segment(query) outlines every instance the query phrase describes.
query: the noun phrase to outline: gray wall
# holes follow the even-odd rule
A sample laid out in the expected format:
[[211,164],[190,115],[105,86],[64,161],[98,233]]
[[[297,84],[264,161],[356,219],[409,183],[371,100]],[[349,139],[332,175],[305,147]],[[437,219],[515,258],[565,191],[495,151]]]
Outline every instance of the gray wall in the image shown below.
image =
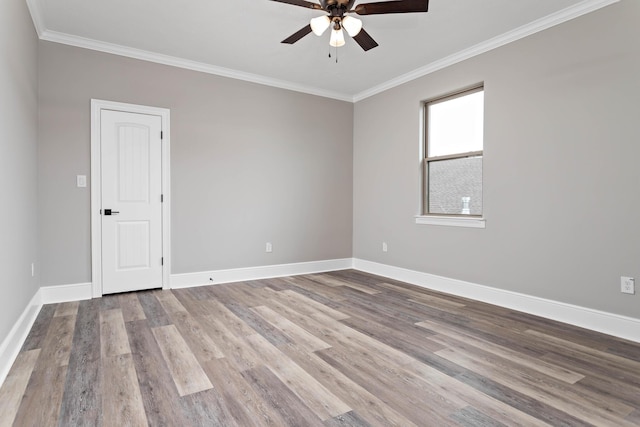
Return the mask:
[[31,277],[31,263],[37,261],[36,232],[37,186],[37,37],[25,2],[20,0],[2,0],[0,4],[0,274],[0,343],[5,338],[37,290],[37,279]]
[[[352,139],[353,105],[348,103],[47,42],[40,42],[39,200],[40,254],[42,262],[42,286],[90,282],[90,191],[75,187],[75,175],[90,174],[90,102],[92,98],[169,108],[171,112],[172,235],[173,273],[180,273],[352,257]],[[273,253],[265,253],[266,241],[273,242]]]
[[[354,117],[354,257],[639,318],[640,297],[620,294],[620,275],[630,275],[640,280],[640,124],[640,1],[624,1],[356,103]],[[413,216],[419,213],[420,177],[420,115],[421,101],[481,82],[485,83],[484,211],[487,229],[475,229],[416,225]],[[381,252],[381,241],[388,242],[389,253]]]

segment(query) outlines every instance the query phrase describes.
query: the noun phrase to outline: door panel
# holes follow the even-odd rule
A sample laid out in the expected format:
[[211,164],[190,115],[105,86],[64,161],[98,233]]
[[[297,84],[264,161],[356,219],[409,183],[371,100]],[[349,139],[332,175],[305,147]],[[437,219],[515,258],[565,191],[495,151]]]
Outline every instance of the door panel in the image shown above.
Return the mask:
[[101,111],[101,149],[102,193],[101,197],[102,217],[102,285],[104,294],[162,287],[162,228],[161,181],[162,177],[161,116],[105,110]]

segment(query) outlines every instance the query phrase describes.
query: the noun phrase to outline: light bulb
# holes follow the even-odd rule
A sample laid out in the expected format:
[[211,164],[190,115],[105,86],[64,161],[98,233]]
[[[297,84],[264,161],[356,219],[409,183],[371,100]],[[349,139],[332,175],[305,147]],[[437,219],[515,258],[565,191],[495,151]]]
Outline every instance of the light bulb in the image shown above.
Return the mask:
[[331,35],[330,42],[330,46],[335,47],[340,47],[344,45],[345,45],[345,41],[343,32],[341,28],[339,29],[333,29]]
[[324,32],[329,26],[331,22],[328,16],[324,15],[310,20],[310,25],[313,32],[316,36],[321,36]]
[[342,19],[342,26],[347,32],[351,37],[355,37],[361,30],[363,25],[361,20],[357,18],[349,16],[347,16]]

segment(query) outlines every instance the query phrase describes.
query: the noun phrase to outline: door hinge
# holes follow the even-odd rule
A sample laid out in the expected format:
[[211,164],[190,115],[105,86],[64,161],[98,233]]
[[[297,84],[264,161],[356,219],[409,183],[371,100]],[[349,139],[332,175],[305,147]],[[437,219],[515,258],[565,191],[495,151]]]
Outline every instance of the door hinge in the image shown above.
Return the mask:
[[161,203],[165,202],[164,201],[164,197],[162,193],[161,195]]
[[161,265],[164,265],[164,259],[165,258],[161,257]]
[[161,135],[160,136],[161,140],[163,140],[163,131],[161,131]]

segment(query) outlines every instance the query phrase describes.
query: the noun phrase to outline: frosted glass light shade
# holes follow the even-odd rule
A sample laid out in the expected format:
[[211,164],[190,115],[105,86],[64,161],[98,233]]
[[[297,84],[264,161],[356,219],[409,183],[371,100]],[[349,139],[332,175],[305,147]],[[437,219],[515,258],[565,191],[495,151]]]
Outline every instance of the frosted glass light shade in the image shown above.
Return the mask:
[[325,15],[310,19],[310,25],[313,32],[316,36],[321,36],[331,23],[331,21],[328,16]]
[[347,16],[342,19],[342,26],[347,32],[351,37],[355,37],[361,30],[363,25],[361,20],[357,18],[349,16]]
[[345,45],[345,41],[344,36],[342,29],[335,30],[335,29],[331,32],[330,45],[333,47],[340,47],[344,45]]

